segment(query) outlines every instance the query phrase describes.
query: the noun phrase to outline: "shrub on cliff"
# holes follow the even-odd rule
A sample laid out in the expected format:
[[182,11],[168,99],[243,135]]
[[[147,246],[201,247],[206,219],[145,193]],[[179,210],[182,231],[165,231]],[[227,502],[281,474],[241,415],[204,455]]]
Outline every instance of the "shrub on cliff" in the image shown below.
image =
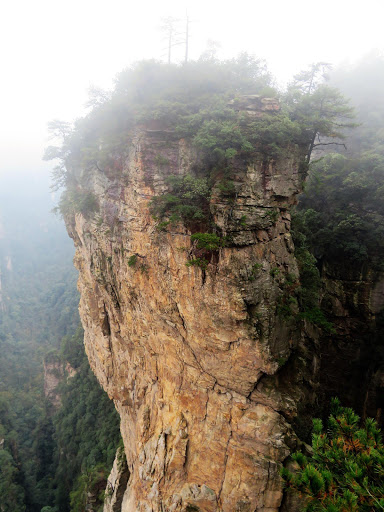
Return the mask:
[[213,233],[196,233],[191,236],[191,241],[196,243],[197,249],[204,249],[208,251],[216,251],[225,246],[225,240],[219,236]]
[[338,399],[333,399],[331,412],[326,430],[319,419],[313,420],[312,455],[308,457],[299,452],[292,455],[292,459],[296,464],[296,469],[293,473],[285,467],[281,472],[287,488],[300,494],[303,499],[304,510],[308,512],[326,511],[331,512],[371,512],[384,510],[384,447],[380,430],[374,420],[369,418],[362,422],[352,409],[341,407]]
[[183,176],[169,176],[166,181],[170,191],[162,195],[153,197],[150,208],[153,215],[159,219],[166,217],[170,218],[170,222],[177,222],[182,221],[195,223],[206,219],[209,211],[208,200],[210,192],[207,179],[206,177],[200,178],[189,175]]
[[63,192],[60,198],[59,204],[57,209],[65,218],[77,212],[82,213],[84,217],[88,217],[99,210],[99,204],[95,195],[90,191],[78,188],[76,189],[69,188]]

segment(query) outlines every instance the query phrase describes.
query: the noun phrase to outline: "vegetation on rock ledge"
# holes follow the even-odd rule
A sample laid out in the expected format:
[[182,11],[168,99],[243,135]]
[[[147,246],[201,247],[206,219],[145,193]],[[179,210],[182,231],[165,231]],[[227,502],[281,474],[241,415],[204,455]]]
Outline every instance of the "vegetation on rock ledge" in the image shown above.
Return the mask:
[[[257,157],[269,161],[298,146],[302,152],[302,169],[305,169],[313,149],[323,143],[322,137],[339,141],[344,127],[351,126],[352,110],[345,99],[334,89],[321,83],[322,66],[313,66],[309,72],[299,75],[284,95],[279,95],[263,62],[244,54],[235,59],[221,62],[214,59],[202,59],[179,66],[150,61],[141,62],[119,74],[113,92],[96,94],[90,102],[91,109],[88,115],[71,126],[61,122],[51,123],[52,134],[61,140],[60,146],[50,146],[46,152],[46,159],[59,159],[53,175],[54,185],[66,189],[59,208],[64,216],[84,211],[84,200],[89,214],[97,208],[93,201],[86,200],[91,169],[98,169],[111,178],[119,176],[123,170],[127,145],[135,126],[149,126],[154,120],[167,133],[172,133],[179,138],[187,138],[202,154],[200,185],[213,187],[212,179],[226,169],[233,173],[232,166],[233,159],[245,160]],[[171,205],[176,217],[187,218],[190,214],[188,207],[192,207],[194,218],[200,218],[207,213],[190,197],[193,205],[184,205],[185,193],[182,189],[191,185],[190,178],[172,177],[169,183],[171,192],[154,199],[154,208],[164,214]],[[245,96],[250,102],[272,97],[280,96],[281,108],[266,109],[263,115],[249,116],[243,105]],[[167,164],[167,160],[158,155],[156,163],[164,168]],[[231,182],[231,176],[226,173],[223,186]],[[209,194],[205,190],[199,194],[206,200]],[[174,193],[175,189],[179,189],[180,194]]]

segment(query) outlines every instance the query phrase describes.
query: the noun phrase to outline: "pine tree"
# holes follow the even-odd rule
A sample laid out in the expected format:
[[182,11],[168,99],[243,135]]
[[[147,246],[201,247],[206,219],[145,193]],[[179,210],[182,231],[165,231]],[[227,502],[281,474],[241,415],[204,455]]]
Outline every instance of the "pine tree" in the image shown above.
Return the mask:
[[354,110],[350,105],[348,101],[339,90],[326,84],[327,72],[329,65],[325,63],[315,63],[309,69],[298,74],[288,88],[286,96],[286,103],[292,120],[298,122],[302,129],[301,138],[301,143],[307,145],[307,159],[309,163],[313,151],[317,148],[326,146],[343,145],[344,133],[345,129],[358,126],[351,120],[355,117]]
[[291,455],[297,469],[293,471],[283,467],[282,474],[286,487],[300,494],[304,503],[304,511],[309,512],[325,511],[330,512],[368,512],[384,510],[384,447],[380,430],[374,420],[368,417],[364,422],[360,422],[360,418],[352,409],[341,407],[337,398],[332,400],[332,411],[328,421],[328,429],[324,430],[322,421],[318,419],[313,419],[312,456],[307,456],[299,452]]

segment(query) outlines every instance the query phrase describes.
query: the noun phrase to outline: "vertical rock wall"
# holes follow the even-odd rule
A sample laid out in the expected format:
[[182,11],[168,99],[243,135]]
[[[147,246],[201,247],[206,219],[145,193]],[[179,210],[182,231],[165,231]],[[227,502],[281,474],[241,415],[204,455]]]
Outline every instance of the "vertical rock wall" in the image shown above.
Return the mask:
[[[88,220],[80,214],[67,226],[77,248],[75,263],[80,272],[79,287],[81,293],[80,312],[85,332],[86,351],[95,374],[114,402],[121,417],[121,426],[130,476],[122,507],[122,511],[277,511],[283,499],[279,467],[288,455],[294,436],[287,420],[294,416],[297,404],[303,397],[296,383],[301,372],[290,363],[292,353],[303,340],[293,321],[279,314],[279,304],[284,299],[286,275],[298,275],[290,232],[290,208],[300,190],[301,180],[298,171],[298,149],[293,147],[280,159],[267,162],[259,154],[249,163],[234,160],[232,168],[236,193],[232,198],[224,197],[217,186],[213,187],[209,206],[215,223],[231,243],[213,255],[207,269],[186,266],[192,248],[190,234],[182,224],[169,225],[166,232],[159,231],[149,209],[150,199],[166,190],[166,175],[194,174],[201,166],[199,155],[184,141],[165,131],[138,129],[127,143],[127,157],[122,168],[114,174],[95,169],[88,176],[88,185],[98,198],[101,211]],[[159,154],[167,165],[157,165]]]
[[384,300],[384,273],[359,264],[346,266],[334,261],[332,262],[323,262],[322,269],[323,292],[322,305],[335,326],[336,332],[331,336],[324,336],[320,344],[321,369],[319,373],[321,389],[326,398],[338,395],[342,403],[352,407],[363,417],[374,417],[382,428],[384,424],[384,326],[383,322]]

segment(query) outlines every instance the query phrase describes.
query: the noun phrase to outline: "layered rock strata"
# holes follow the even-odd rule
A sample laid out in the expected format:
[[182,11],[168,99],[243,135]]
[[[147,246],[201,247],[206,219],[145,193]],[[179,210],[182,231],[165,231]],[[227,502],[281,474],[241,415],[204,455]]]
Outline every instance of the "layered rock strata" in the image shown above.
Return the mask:
[[279,306],[285,301],[286,277],[298,273],[291,240],[289,210],[301,188],[302,180],[298,171],[299,154],[297,148],[289,148],[279,160],[267,160],[257,153],[249,163],[234,160],[232,166],[235,194],[230,199],[221,194],[218,176],[210,197],[210,211],[217,230],[231,242],[212,254],[207,269],[186,265],[194,251],[189,230],[182,224],[169,224],[166,231],[159,230],[150,210],[150,200],[167,190],[166,175],[193,175],[202,168],[201,158],[186,140],[177,139],[171,132],[141,128],[133,132],[126,146],[127,154],[122,168],[114,172],[103,170],[98,166],[87,175],[87,187],[98,197],[100,212],[87,219],[79,213],[67,226],[77,248],[75,263],[79,270],[80,312],[85,332],[85,345],[92,369],[114,402],[121,417],[121,427],[130,475],[121,511],[247,511],[276,512],[281,505],[283,495],[279,468],[288,455],[294,436],[288,420],[294,417],[298,402],[303,398],[295,384],[301,372],[290,363],[292,353],[303,340],[291,317],[279,313]]

